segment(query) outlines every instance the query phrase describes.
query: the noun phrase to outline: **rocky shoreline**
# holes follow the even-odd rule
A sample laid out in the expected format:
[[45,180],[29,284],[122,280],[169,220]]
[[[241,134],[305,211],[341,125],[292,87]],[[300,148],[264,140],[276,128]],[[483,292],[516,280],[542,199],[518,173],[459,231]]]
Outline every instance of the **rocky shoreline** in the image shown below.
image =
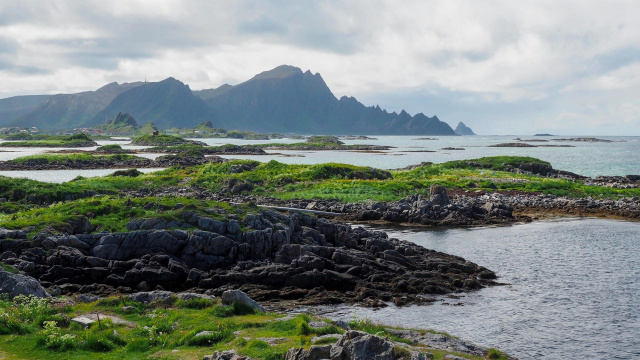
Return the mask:
[[412,243],[388,238],[385,232],[371,231],[297,213],[287,215],[266,209],[241,221],[232,218],[221,221],[186,211],[179,220],[143,219],[130,222],[126,233],[90,233],[92,226],[88,219],[80,217],[68,227],[67,235],[39,234],[28,240],[26,230],[0,230],[0,260],[37,279],[51,291],[64,294],[87,293],[102,295],[159,289],[177,291],[188,290],[218,295],[229,289],[241,289],[258,301],[276,304],[281,307],[317,304],[359,303],[364,306],[378,307],[390,302],[400,305],[425,303],[433,300],[424,296],[470,291],[495,284],[496,275],[489,270],[458,257],[426,249]]

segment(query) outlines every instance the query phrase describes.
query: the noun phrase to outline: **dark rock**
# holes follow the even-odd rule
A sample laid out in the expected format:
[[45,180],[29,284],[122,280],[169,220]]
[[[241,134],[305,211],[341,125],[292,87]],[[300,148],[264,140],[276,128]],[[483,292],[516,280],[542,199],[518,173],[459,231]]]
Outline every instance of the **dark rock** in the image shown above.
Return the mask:
[[27,296],[32,295],[38,297],[50,297],[50,296],[37,280],[29,276],[18,274],[12,274],[0,268],[0,294],[6,294],[11,299],[19,295],[25,295]]
[[446,188],[444,186],[433,184],[430,188],[430,202],[436,205],[444,206],[450,204],[450,199],[447,192]]
[[149,303],[157,301],[164,302],[170,302],[170,299],[173,293],[169,291],[164,291],[156,290],[149,292],[141,292],[135,293],[128,295],[131,300],[145,304],[149,304]]

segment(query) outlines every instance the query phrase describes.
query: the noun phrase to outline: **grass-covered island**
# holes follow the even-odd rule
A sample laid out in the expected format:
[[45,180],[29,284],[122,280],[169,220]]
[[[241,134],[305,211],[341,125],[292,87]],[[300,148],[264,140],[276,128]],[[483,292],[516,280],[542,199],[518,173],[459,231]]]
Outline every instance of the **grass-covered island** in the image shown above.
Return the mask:
[[0,143],[0,147],[92,147],[98,145],[92,138],[85,134],[65,135],[41,135],[19,134],[15,134],[13,135],[8,135],[4,137],[5,142]]
[[[340,304],[376,307],[431,303],[436,295],[462,293],[496,285],[496,273],[458,257],[425,249],[413,243],[390,238],[384,233],[346,224],[342,221],[407,223],[424,226],[506,224],[542,216],[590,215],[640,220],[640,176],[589,178],[552,168],[549,163],[530,157],[492,157],[436,164],[426,163],[393,171],[339,164],[289,165],[276,162],[222,161],[191,166],[182,164],[150,174],[129,171],[126,176],[79,178],[61,185],[0,176],[0,277],[25,276],[21,282],[31,284],[32,292],[43,296],[45,289],[57,297],[50,301],[19,298],[0,300],[0,357],[10,359],[39,358],[138,358],[199,359],[214,352],[231,349],[255,359],[303,359],[310,346],[325,346],[324,350],[351,346],[365,335],[348,331],[345,325],[303,315],[282,319],[273,312],[295,310],[301,306]],[[403,331],[356,320],[349,327],[382,336],[368,341],[393,344],[389,359],[409,358],[414,350],[443,360],[446,352],[436,344],[456,344],[453,353],[463,358],[505,358],[495,350],[465,348],[454,339],[427,331]],[[223,305],[219,300],[229,289],[239,289],[272,312],[252,312],[237,304]],[[71,320],[79,315],[98,318],[87,330]],[[193,159],[202,157],[186,151],[171,156]],[[160,301],[156,290],[168,291]]]
[[200,142],[186,139],[179,136],[160,134],[158,135],[147,134],[133,138],[131,145],[146,146],[170,146],[186,144],[195,144],[206,145]]
[[266,148],[273,150],[343,150],[366,151],[379,151],[388,150],[393,148],[389,146],[373,145],[362,144],[352,145],[345,145],[337,136],[310,136],[305,142],[286,144],[282,143],[260,144],[248,145],[265,149]]

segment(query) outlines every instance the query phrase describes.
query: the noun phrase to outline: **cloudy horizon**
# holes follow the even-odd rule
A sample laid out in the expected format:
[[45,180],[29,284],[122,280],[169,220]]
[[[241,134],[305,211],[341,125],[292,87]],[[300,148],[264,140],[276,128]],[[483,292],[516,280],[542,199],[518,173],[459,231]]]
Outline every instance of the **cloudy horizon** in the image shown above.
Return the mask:
[[171,1],[167,0],[42,2],[7,0],[0,9],[0,98],[22,95],[69,93],[94,90],[110,82],[157,81],[173,76],[196,90],[243,82],[258,73],[285,64],[320,73],[336,97],[352,96],[368,106],[379,105],[386,110],[435,115],[454,127],[460,120],[480,134],[529,134],[547,132],[563,135],[640,135],[640,24],[635,18],[640,11],[640,1],[538,1],[534,2],[453,0],[433,1],[321,1],[305,2],[265,1]]

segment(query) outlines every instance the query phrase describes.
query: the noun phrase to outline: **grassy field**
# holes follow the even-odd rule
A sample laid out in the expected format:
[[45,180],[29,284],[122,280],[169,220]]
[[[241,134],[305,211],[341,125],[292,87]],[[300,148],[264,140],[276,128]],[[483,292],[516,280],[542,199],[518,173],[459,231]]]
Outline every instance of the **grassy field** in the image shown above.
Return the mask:
[[[267,195],[285,199],[297,198],[320,199],[334,199],[351,202],[371,200],[378,201],[394,201],[415,193],[427,195],[431,184],[441,184],[450,189],[497,191],[516,191],[574,197],[614,198],[640,196],[640,189],[622,189],[585,185],[583,181],[550,178],[520,174],[504,171],[509,164],[538,162],[545,163],[533,158],[495,157],[470,160],[465,162],[456,161],[439,164],[427,164],[412,170],[388,171],[335,163],[312,165],[290,165],[272,161],[265,163],[247,160],[239,160],[216,164],[209,164],[187,168],[174,167],[161,171],[134,177],[79,178],[63,184],[45,183],[31,180],[0,177],[0,197],[17,204],[30,203],[50,203],[84,197],[88,191],[96,194],[121,195],[125,190],[148,189],[197,185],[211,192],[222,191],[230,182],[247,182],[254,188],[249,192],[256,195]],[[477,164],[490,167],[477,167]]]
[[[289,348],[310,347],[313,337],[328,334],[342,334],[344,330],[327,320],[325,327],[313,328],[308,325],[310,321],[324,320],[303,314],[282,319],[282,315],[270,313],[258,313],[240,304],[223,305],[213,300],[203,299],[181,300],[173,297],[168,301],[145,305],[132,301],[126,297],[110,297],[91,303],[76,303],[70,299],[61,298],[49,300],[20,296],[12,300],[0,299],[0,355],[4,359],[144,359],[198,359],[217,350],[236,349],[239,353],[256,359],[271,360],[282,359]],[[385,327],[370,322],[365,319],[355,319],[349,323],[352,328],[403,342],[387,332]],[[92,313],[103,314],[102,320],[85,328],[69,320],[76,316]],[[434,359],[444,359],[445,354],[452,354],[471,359],[481,359],[473,356],[429,349],[420,350],[434,355]],[[113,315],[130,322],[129,324],[115,324],[103,315]],[[503,354],[491,349],[488,358],[501,359],[506,358]],[[207,330],[206,335],[195,335]]]

